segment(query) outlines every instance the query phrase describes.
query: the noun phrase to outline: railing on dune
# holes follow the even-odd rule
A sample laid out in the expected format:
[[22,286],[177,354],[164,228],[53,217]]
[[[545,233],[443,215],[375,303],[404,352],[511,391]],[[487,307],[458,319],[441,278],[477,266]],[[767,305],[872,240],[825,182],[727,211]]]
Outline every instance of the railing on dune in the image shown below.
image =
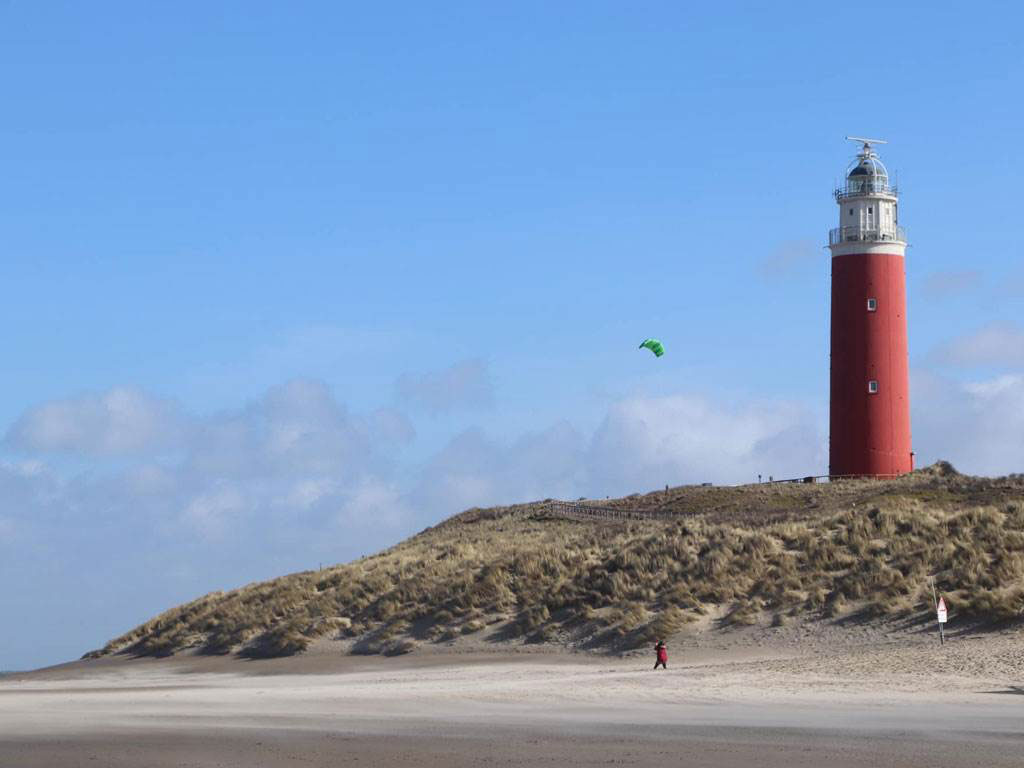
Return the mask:
[[580,502],[551,501],[547,503],[546,508],[551,514],[572,519],[605,519],[638,520],[667,519],[685,516],[687,512],[660,510],[644,510],[597,506]]

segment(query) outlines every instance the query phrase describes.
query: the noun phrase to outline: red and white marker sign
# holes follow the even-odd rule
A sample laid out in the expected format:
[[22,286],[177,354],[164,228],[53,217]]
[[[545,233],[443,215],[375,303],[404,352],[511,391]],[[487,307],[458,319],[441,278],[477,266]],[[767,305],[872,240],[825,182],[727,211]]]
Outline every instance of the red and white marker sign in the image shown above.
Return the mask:
[[937,607],[937,612],[938,622],[941,624],[947,623],[947,608],[943,598],[940,597]]

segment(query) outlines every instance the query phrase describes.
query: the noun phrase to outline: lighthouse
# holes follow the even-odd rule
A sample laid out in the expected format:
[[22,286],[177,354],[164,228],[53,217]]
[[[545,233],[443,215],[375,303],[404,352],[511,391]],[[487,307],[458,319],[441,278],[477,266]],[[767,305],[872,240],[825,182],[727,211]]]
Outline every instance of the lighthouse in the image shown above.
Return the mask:
[[863,145],[834,196],[839,208],[839,226],[830,231],[831,269],[831,330],[829,475],[834,476],[892,476],[913,470],[909,404],[909,371],[906,304],[905,265],[906,236],[900,224],[898,191],[873,147],[885,141],[847,137]]

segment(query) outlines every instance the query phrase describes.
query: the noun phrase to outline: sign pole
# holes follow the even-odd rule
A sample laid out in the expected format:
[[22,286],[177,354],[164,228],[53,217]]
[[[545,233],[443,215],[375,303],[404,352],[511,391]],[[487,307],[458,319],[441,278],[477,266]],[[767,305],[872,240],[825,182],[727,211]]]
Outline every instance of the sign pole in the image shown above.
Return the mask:
[[933,598],[933,605],[936,611],[940,638],[940,645],[944,645],[944,625],[947,620],[947,610],[944,599],[937,599],[934,581],[934,577],[930,577],[930,582]]

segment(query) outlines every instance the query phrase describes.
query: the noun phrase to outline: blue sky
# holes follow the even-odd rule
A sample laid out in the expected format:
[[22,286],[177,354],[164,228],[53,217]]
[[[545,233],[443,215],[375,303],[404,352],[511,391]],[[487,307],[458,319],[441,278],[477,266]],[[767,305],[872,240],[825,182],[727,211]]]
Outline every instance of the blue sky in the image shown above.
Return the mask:
[[[0,645],[0,669],[37,666],[74,657],[168,606],[199,594],[374,551],[467,506],[551,496],[603,496],[675,484],[823,472],[827,461],[828,230],[837,218],[830,192],[856,149],[846,134],[884,137],[883,159],[900,177],[902,221],[909,229],[908,278],[915,447],[922,462],[948,457],[961,469],[994,475],[1024,468],[1024,273],[1018,229],[1024,74],[1020,11],[1014,4],[892,3],[721,3],[696,9],[679,3],[355,4],[43,4],[0,2],[0,119],[3,376],[0,383],[0,615],[15,628]],[[647,335],[662,338],[669,354],[657,360],[635,347]]]

